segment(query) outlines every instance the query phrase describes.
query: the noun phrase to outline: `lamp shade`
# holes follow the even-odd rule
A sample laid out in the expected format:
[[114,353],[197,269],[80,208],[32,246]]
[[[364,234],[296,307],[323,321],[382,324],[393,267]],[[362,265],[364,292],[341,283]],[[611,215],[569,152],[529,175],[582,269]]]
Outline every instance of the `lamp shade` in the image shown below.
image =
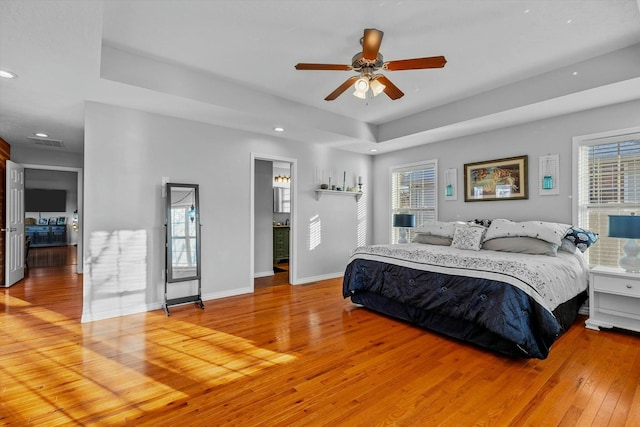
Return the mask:
[[393,219],[393,226],[396,227],[415,227],[415,215],[411,214],[394,214]]
[[608,237],[634,239],[640,239],[640,216],[630,215],[609,215],[609,230]]

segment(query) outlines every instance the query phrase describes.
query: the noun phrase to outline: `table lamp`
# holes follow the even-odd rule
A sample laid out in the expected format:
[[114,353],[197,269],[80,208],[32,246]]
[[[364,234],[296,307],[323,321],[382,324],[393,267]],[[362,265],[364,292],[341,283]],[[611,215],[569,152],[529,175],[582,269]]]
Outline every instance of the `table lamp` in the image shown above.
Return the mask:
[[637,256],[640,254],[640,245],[635,241],[640,238],[640,216],[632,215],[609,215],[609,230],[608,237],[623,238],[629,239],[627,243],[622,247],[625,255],[620,258],[618,262],[620,267],[629,272],[640,272],[640,257]]
[[399,238],[398,243],[408,243],[407,236],[407,227],[415,227],[415,214],[393,214],[393,226],[400,228],[400,234]]

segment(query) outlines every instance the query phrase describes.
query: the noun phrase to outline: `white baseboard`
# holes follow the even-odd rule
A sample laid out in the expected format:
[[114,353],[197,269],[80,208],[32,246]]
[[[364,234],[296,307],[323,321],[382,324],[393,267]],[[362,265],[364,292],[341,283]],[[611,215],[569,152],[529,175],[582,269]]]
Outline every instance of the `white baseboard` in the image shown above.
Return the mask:
[[319,281],[338,278],[343,277],[345,271],[341,271],[343,272],[332,273],[324,275],[303,278],[298,279],[290,284],[294,285],[301,285]]
[[258,278],[271,276],[275,275],[274,271],[272,270],[269,271],[259,272],[254,273],[254,278]]

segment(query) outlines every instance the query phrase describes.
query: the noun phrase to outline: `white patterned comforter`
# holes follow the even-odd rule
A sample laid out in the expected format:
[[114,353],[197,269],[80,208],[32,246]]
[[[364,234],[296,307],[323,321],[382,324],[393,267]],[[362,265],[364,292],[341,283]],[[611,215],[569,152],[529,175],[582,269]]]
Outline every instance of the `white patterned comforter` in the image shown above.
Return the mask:
[[532,255],[484,250],[477,251],[463,250],[448,246],[409,243],[409,244],[363,246],[356,249],[351,256],[350,262],[357,258],[383,262],[419,270],[462,276],[494,280],[508,283],[519,288],[550,312],[563,302],[567,301],[587,289],[589,271],[588,266],[581,253],[572,254],[561,251],[554,257],[543,255]]

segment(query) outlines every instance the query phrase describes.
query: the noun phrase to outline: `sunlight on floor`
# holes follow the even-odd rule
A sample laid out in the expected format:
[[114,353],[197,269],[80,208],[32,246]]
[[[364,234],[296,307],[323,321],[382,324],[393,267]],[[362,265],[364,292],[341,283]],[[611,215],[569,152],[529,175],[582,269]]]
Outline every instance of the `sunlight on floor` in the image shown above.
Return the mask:
[[[7,294],[5,312],[0,318],[2,352],[0,358],[2,410],[8,418],[36,423],[57,422],[86,422],[93,419],[93,414],[101,413],[100,422],[112,423],[124,421],[118,414],[126,411],[130,421],[132,413],[139,415],[165,407],[169,403],[189,396],[179,390],[188,387],[211,387],[254,375],[269,367],[294,361],[297,357],[257,347],[244,338],[174,319],[166,320],[162,313],[148,313],[83,324],[42,307],[33,306]],[[22,413],[12,407],[12,401],[33,400],[34,412]],[[30,355],[16,360],[14,355]],[[52,336],[56,337],[54,346],[50,344]],[[154,324],[162,316],[162,323]]]

